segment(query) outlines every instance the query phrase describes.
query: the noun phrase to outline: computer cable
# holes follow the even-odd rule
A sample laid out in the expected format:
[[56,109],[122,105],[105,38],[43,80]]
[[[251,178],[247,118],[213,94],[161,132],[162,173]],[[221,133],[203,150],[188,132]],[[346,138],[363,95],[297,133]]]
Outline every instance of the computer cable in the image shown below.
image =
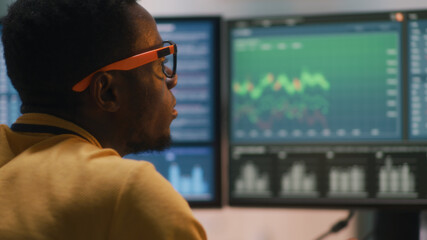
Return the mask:
[[354,210],[349,210],[349,214],[348,214],[347,218],[344,219],[339,221],[333,225],[329,231],[323,234],[317,238],[315,239],[317,240],[321,240],[328,236],[329,235],[333,233],[336,233],[340,231],[346,227],[353,216],[354,214]]

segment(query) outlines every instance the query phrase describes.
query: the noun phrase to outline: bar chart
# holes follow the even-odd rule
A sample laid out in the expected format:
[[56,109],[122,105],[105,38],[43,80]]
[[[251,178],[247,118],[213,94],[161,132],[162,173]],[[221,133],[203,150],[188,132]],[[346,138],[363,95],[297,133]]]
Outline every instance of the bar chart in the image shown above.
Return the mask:
[[258,197],[261,196],[270,196],[272,192],[271,193],[270,186],[270,177],[269,173],[260,171],[260,170],[251,160],[241,166],[240,174],[235,181],[234,186],[235,191],[234,192],[235,195],[241,195]]
[[160,153],[146,153],[127,155],[126,158],[137,160],[144,160],[153,163],[157,171],[163,175],[179,193],[185,197],[185,199],[195,201],[204,201],[212,199],[215,188],[215,183],[213,173],[214,172],[209,170],[215,168],[212,155],[213,149],[208,147],[173,147]]
[[400,161],[398,162],[390,156],[386,156],[383,164],[379,167],[378,176],[378,197],[389,197],[391,198],[396,197],[417,197],[415,173],[411,169],[411,161]]
[[195,165],[191,170],[191,174],[183,174],[180,167],[177,163],[172,163],[168,170],[168,178],[174,188],[183,195],[201,195],[205,194],[209,192],[209,187],[207,182],[205,179],[205,175],[204,171],[200,165]]
[[328,196],[331,197],[356,197],[354,196],[366,197],[367,193],[365,188],[366,180],[366,174],[364,168],[361,166],[354,165],[350,167],[331,167],[329,173],[329,189]]
[[317,188],[318,188],[318,184],[315,172],[308,169],[306,163],[303,161],[295,161],[286,171],[281,174],[280,183],[280,193],[279,193],[281,197],[317,197],[318,193]]

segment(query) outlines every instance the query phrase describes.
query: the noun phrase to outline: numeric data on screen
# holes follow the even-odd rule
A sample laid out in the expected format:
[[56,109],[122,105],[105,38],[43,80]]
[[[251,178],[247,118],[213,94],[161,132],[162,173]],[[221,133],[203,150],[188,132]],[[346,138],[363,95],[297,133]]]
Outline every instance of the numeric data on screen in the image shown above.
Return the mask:
[[390,140],[398,140],[401,136],[401,72],[400,25],[392,22],[381,22],[377,23],[347,23],[316,26],[300,26],[288,27],[280,26],[268,28],[236,28],[231,33],[231,141],[236,142],[257,142],[359,140],[379,139]]
[[427,20],[413,20],[408,22],[408,62],[409,80],[408,78],[409,86],[409,137],[415,139],[427,139],[427,58]]
[[158,21],[158,28],[161,35],[164,40],[172,40],[178,45],[178,57],[177,66],[178,84],[172,91],[176,97],[177,103],[176,108],[179,114],[178,118],[174,120],[171,127],[173,141],[182,142],[213,141],[214,117],[214,102],[213,98],[215,82],[214,75],[214,54],[213,27],[211,23],[202,21],[196,22],[166,22]]

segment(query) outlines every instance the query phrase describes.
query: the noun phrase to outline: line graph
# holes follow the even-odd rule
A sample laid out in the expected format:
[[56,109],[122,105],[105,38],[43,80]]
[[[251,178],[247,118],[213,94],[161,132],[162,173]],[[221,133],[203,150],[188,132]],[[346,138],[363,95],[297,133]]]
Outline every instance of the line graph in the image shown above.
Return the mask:
[[[290,78],[285,74],[279,74],[276,79],[275,74],[269,73],[265,74],[259,81],[255,82],[248,80],[241,83],[237,82],[233,85],[233,91],[242,98],[244,104],[237,106],[236,113],[236,117],[248,117],[251,122],[264,129],[272,126],[266,122],[271,122],[278,118],[298,119],[300,120],[304,118],[308,120],[307,123],[312,126],[316,119],[308,117],[309,114],[313,115],[320,114],[325,115],[328,111],[329,103],[322,92],[328,91],[330,87],[330,83],[326,79],[321,73],[312,73],[304,69],[299,77]],[[270,119],[263,119],[262,116],[270,116]],[[309,91],[314,89],[317,91]],[[262,101],[259,101],[262,96]]]
[[319,73],[315,73],[313,74],[306,70],[303,70],[301,74],[300,78],[293,78],[292,80],[285,74],[280,74],[275,80],[275,76],[271,73],[266,74],[259,82],[258,86],[254,86],[254,84],[249,81],[244,82],[242,86],[238,81],[233,86],[233,90],[238,94],[243,96],[247,94],[253,99],[258,99],[262,96],[264,91],[270,88],[274,91],[279,91],[283,89],[288,95],[293,95],[299,93],[303,93],[307,87],[314,87],[318,86],[325,90],[329,90],[330,84],[325,78],[323,74]]
[[399,40],[397,34],[383,32],[381,33],[357,33],[290,36],[256,36],[236,38],[232,40],[231,57],[231,121],[232,141],[238,142],[299,140],[306,141],[316,138],[320,140],[345,140],[381,138],[400,138],[400,104],[391,104],[400,102],[399,81],[399,67],[395,64],[399,57]]

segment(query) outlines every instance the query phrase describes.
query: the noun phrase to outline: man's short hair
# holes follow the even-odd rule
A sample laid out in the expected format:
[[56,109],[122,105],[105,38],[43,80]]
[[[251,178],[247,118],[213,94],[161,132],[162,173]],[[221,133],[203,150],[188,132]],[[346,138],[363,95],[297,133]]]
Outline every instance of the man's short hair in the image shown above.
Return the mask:
[[94,71],[110,63],[132,55],[132,48],[136,40],[136,35],[127,8],[137,0],[17,0],[9,9],[8,14],[3,21],[4,26],[2,39],[4,46],[4,53],[8,73],[13,85],[19,92],[23,105],[20,111],[24,112],[35,107],[71,107],[76,94],[71,89],[73,85]]

